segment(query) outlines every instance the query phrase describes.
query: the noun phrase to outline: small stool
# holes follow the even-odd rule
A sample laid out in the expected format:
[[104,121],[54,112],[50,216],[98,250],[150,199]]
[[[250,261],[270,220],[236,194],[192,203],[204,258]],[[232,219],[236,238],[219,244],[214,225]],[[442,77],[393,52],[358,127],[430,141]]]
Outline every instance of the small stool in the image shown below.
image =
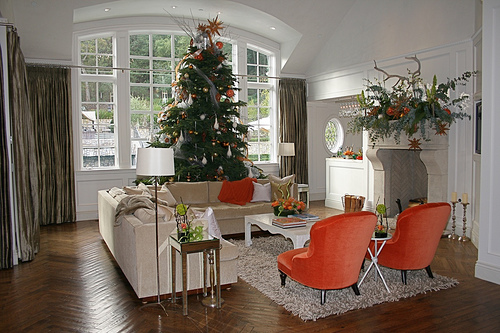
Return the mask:
[[309,208],[309,188],[308,184],[297,184],[298,188],[298,193],[300,197],[300,193],[306,193],[306,206],[308,210]]

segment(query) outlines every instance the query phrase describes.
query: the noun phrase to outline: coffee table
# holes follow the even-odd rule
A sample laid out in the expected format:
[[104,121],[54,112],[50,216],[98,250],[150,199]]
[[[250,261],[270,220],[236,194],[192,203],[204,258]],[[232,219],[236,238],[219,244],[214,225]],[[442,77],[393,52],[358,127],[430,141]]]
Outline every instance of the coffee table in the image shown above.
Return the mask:
[[282,228],[272,225],[272,219],[276,217],[272,212],[268,214],[261,214],[251,215],[245,216],[245,246],[249,247],[252,243],[251,238],[251,226],[254,225],[258,226],[260,229],[268,231],[273,234],[279,234],[283,236],[292,240],[295,249],[304,247],[304,245],[310,238],[310,230],[313,224],[318,221],[313,221],[307,222],[306,226],[302,227],[290,228]]

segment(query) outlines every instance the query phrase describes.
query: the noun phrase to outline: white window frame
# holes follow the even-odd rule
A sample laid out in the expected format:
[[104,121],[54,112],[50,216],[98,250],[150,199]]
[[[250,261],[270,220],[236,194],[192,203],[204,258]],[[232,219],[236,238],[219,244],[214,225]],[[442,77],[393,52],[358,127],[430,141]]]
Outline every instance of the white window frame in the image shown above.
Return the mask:
[[[73,86],[79,88],[73,89],[74,121],[74,131],[77,132],[75,143],[75,170],[80,171],[122,169],[132,169],[131,152],[131,129],[130,91],[130,72],[126,70],[114,70],[107,80],[114,83],[114,114],[116,139],[115,144],[115,167],[83,168],[82,125],[80,108],[81,104],[81,89],[82,75],[79,69],[74,69]],[[232,64],[233,72],[237,77],[237,87],[241,89],[235,93],[235,99],[246,101],[248,97],[247,88],[266,88],[271,89],[270,107],[271,111],[271,119],[270,138],[272,145],[271,157],[269,162],[255,162],[265,164],[276,163],[278,119],[278,79],[270,78],[268,83],[248,82],[246,75],[247,68],[246,59],[246,52],[247,46],[256,51],[269,55],[270,77],[279,77],[279,63],[280,55],[277,45],[270,45],[260,42],[258,37],[250,40],[247,36],[229,41],[233,44],[232,51]],[[80,64],[80,41],[87,39],[105,36],[113,36],[114,58],[114,68],[129,68],[130,34],[159,34],[184,35],[180,28],[151,29],[142,28],[148,24],[141,24],[136,26],[122,26],[122,25],[95,27],[83,29],[74,33],[74,52],[76,63]],[[243,123],[247,123],[247,108],[243,106],[240,110],[240,117]]]

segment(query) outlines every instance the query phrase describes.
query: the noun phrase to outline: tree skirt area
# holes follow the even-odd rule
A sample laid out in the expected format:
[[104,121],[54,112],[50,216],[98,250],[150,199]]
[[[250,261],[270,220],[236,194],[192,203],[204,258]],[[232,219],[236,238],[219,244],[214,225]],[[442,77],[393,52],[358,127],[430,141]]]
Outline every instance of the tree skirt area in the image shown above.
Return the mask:
[[[285,288],[281,287],[280,277],[277,268],[277,256],[281,253],[294,248],[292,242],[281,236],[252,238],[253,244],[249,247],[245,247],[244,240],[231,240],[239,249],[238,272],[239,277],[257,289],[275,302],[303,320],[315,320],[336,314],[341,314],[351,310],[365,308],[385,302],[390,302],[424,293],[445,289],[458,285],[458,280],[434,274],[434,279],[429,278],[425,270],[407,271],[407,286],[401,282],[401,271],[380,267],[380,268],[391,292],[387,292],[379,276],[375,281],[376,270],[373,266],[360,287],[361,295],[356,296],[351,287],[338,290],[329,290],[326,294],[326,301],[324,305],[320,305],[320,291],[302,285],[287,277]],[[366,260],[365,269],[369,267],[370,261]],[[365,271],[361,271],[359,281],[360,281]]]

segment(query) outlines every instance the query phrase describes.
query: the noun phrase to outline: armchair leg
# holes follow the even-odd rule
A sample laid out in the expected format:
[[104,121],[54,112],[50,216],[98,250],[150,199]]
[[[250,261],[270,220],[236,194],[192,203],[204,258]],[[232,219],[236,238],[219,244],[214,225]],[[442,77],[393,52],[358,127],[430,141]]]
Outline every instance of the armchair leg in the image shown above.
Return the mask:
[[402,283],[403,282],[406,286],[407,282],[407,271],[405,270],[401,270]]
[[430,278],[434,278],[433,275],[432,271],[431,270],[430,265],[425,268],[425,269],[429,277]]
[[281,282],[281,286],[284,287],[286,283],[286,279],[287,275],[284,273],[280,271],[279,270],[280,274]]
[[351,286],[356,295],[358,295],[359,297],[360,293],[357,283],[356,283]]
[[324,304],[326,300],[326,290],[321,290],[321,305],[325,305]]

